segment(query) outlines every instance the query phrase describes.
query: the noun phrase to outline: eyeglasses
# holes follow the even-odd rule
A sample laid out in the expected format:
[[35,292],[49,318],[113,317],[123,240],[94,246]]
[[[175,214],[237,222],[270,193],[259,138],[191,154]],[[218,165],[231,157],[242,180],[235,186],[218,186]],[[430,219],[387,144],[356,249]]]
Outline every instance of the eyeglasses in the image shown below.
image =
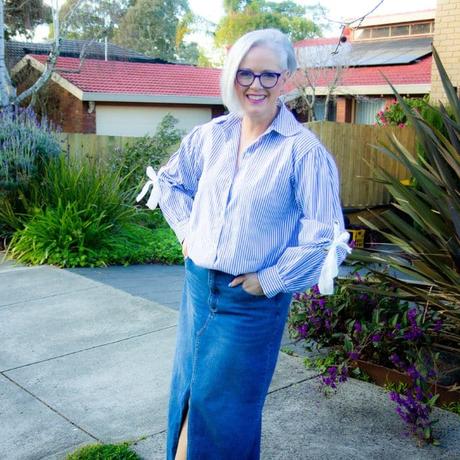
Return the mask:
[[248,87],[252,85],[255,79],[258,78],[261,86],[266,89],[274,88],[278,82],[281,73],[273,72],[263,72],[259,74],[256,74],[250,70],[241,69],[236,72],[236,80],[238,84],[244,87]]

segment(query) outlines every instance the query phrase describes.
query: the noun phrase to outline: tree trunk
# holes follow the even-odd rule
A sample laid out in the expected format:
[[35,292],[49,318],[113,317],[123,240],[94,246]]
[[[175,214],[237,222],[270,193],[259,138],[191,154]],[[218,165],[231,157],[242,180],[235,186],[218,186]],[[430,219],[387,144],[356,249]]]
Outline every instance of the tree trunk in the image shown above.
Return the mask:
[[6,65],[5,52],[5,42],[4,5],[4,1],[2,0],[0,2],[0,109],[8,106],[11,102],[15,95],[15,91],[10,78],[8,70]]
[[332,92],[328,91],[326,97],[325,101],[324,116],[323,120],[326,121],[328,120],[329,110],[329,104],[331,93]]

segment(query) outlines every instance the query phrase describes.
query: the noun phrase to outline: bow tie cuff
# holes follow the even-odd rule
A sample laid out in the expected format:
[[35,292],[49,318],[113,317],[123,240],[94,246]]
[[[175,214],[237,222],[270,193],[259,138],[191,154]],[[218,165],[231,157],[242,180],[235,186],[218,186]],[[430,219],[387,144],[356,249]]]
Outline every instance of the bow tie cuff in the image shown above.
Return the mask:
[[343,248],[347,253],[351,253],[351,249],[347,243],[349,239],[349,233],[345,231],[340,233],[338,222],[334,222],[334,238],[330,245],[322,267],[318,283],[318,287],[321,294],[326,295],[331,295],[334,291],[334,279],[338,274],[338,268],[339,266],[337,258],[337,248]]
[[146,204],[152,211],[157,207],[160,197],[160,189],[158,177],[152,167],[148,166],[146,172],[149,179],[144,185],[141,191],[136,198],[136,202],[140,202],[151,189],[150,195]]

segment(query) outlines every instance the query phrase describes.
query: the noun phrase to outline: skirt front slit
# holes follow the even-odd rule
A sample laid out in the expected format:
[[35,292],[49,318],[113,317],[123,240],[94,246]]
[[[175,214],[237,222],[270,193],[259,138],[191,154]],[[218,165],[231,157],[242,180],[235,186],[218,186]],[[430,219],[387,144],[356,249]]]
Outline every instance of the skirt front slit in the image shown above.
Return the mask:
[[179,317],[169,405],[167,441],[167,460],[174,460],[181,426],[188,410],[187,460],[258,460],[260,456],[260,444],[263,406],[276,364],[282,335],[291,298],[291,294],[281,293],[270,299],[264,296],[255,296],[244,291],[241,285],[233,288],[227,286],[234,276],[219,271],[206,269],[195,265],[191,259],[186,259],[186,275]]

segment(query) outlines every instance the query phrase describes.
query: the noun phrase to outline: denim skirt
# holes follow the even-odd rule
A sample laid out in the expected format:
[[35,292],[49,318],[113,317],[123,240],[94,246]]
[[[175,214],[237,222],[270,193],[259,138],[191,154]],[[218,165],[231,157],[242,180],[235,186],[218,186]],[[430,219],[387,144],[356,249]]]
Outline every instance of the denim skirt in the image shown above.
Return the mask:
[[250,295],[240,285],[233,288],[227,286],[235,277],[226,273],[198,266],[188,257],[185,262],[186,275],[178,323],[176,349],[172,374],[168,418],[167,445],[167,460],[174,460],[182,423],[188,411],[187,460],[256,460],[260,458],[260,447],[263,406],[274,371],[291,298],[291,294],[281,293],[272,298]]

